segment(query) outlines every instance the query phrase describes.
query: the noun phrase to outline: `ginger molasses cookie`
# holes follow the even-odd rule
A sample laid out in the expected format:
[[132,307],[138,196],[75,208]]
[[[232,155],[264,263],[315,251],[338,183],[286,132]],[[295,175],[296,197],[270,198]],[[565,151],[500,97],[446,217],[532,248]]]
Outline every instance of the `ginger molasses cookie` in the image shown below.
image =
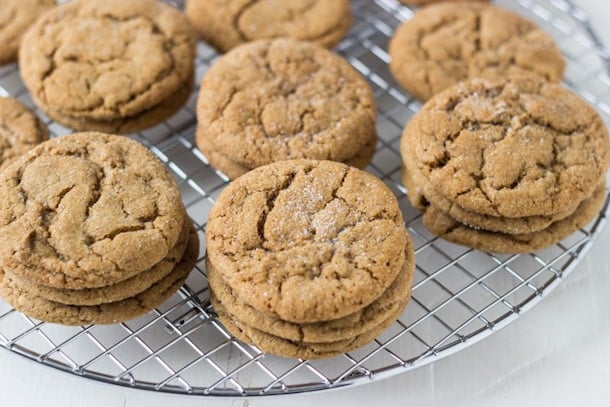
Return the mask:
[[118,283],[148,269],[162,260],[176,244],[186,218],[178,187],[166,168],[154,155],[138,142],[125,137],[94,133],[80,133],[49,140],[31,150],[0,173],[0,252],[0,265],[19,278],[29,280],[37,284],[58,288],[77,289],[100,287]]
[[171,249],[166,257],[149,269],[118,283],[97,288],[65,289],[49,287],[32,283],[28,280],[21,279],[5,268],[4,273],[19,284],[22,288],[32,294],[47,300],[68,305],[90,306],[120,301],[134,296],[144,291],[171,273],[183,257],[189,241],[196,232],[188,220],[184,225],[178,243]]
[[403,309],[410,297],[415,261],[411,242],[409,238],[405,254],[405,261],[401,270],[396,278],[380,297],[364,308],[344,317],[328,321],[297,324],[267,315],[246,304],[237,297],[212,266],[208,264],[207,270],[212,298],[212,303],[217,310],[219,303],[233,319],[245,325],[253,327],[265,333],[292,341],[311,343],[318,343],[333,342],[353,338],[372,330],[391,317],[399,310]]
[[0,64],[3,64],[16,61],[21,40],[24,33],[37,18],[55,5],[55,0],[3,0],[0,9],[0,45]]
[[389,51],[391,58],[390,69],[397,81],[410,93],[421,100],[426,100],[442,90],[463,80],[476,77],[499,79],[511,75],[541,79],[556,82],[562,80],[565,63],[560,51],[550,36],[522,17],[497,7],[479,2],[448,2],[429,6],[417,11],[414,17],[398,28],[389,44]]
[[313,42],[330,49],[346,35],[351,24],[350,4],[348,0],[203,0],[187,0],[185,12],[192,24],[204,40],[223,53],[240,44],[256,40],[284,37]]
[[[488,215],[466,210],[438,193],[420,173],[416,166],[410,166],[402,170],[402,180],[407,189],[409,199],[414,207],[424,211],[430,206],[434,206],[436,210],[444,213],[457,221],[473,228],[512,234],[523,234],[541,231],[553,223],[570,216],[576,209],[581,202],[576,202],[564,210],[551,215],[543,216],[507,217]],[[405,165],[409,165],[411,158],[405,158]]]
[[406,302],[391,312],[389,316],[371,329],[367,331],[348,338],[331,342],[306,342],[289,340],[267,333],[233,318],[224,308],[222,304],[215,302],[216,311],[223,324],[231,334],[240,340],[253,344],[264,352],[285,357],[307,359],[316,359],[327,358],[351,351],[372,341],[401,316]]
[[365,80],[341,57],[314,44],[287,39],[258,41],[240,46],[222,57],[209,69],[202,81],[197,108],[198,127],[197,134],[197,145],[205,153],[212,164],[233,177],[253,168],[276,161],[301,158],[340,161],[363,167],[370,161],[376,142],[376,112],[373,94]]
[[562,240],[586,225],[598,214],[604,203],[606,196],[605,181],[594,191],[592,196],[582,201],[576,210],[569,216],[552,224],[547,228],[537,232],[518,234],[511,234],[472,228],[459,222],[432,206],[427,209],[423,217],[424,225],[434,234],[452,242],[475,248],[480,250],[501,253],[509,253],[532,252],[552,245]]
[[405,128],[401,142],[401,152],[408,168],[413,167],[438,194],[467,211],[485,215],[510,218],[519,218],[531,216],[553,216],[566,211],[591,196],[608,167],[609,155],[608,131],[598,113],[578,96],[562,86],[546,82],[513,78],[505,80],[492,81],[476,79],[461,83],[435,96],[414,117]]
[[49,322],[67,325],[102,324],[114,324],[135,318],[150,311],[161,304],[170,297],[181,287],[196,263],[199,251],[199,242],[197,234],[192,234],[183,257],[170,273],[144,291],[121,301],[100,304],[90,306],[68,305],[48,300],[37,296],[20,285],[20,280],[15,280],[9,276],[0,268],[0,296],[16,309],[31,317]]
[[388,188],[379,180],[367,173],[340,163],[309,160],[289,160],[258,168],[237,179],[222,192],[211,211],[206,230],[208,261],[240,300],[262,313],[287,321],[300,323],[324,321],[344,317],[365,307],[380,297],[396,278],[405,261],[405,249],[408,237],[396,199]]
[[19,58],[22,77],[34,100],[49,116],[61,123],[79,130],[134,131],[158,123],[176,111],[188,96],[193,78],[193,65],[195,50],[195,35],[187,20],[178,10],[163,2],[155,0],[76,0],[59,6],[37,21],[24,37]]
[[44,124],[38,119],[36,115],[20,102],[17,99],[1,97],[0,100],[0,170],[1,170],[20,156],[38,144],[48,139],[48,132]]

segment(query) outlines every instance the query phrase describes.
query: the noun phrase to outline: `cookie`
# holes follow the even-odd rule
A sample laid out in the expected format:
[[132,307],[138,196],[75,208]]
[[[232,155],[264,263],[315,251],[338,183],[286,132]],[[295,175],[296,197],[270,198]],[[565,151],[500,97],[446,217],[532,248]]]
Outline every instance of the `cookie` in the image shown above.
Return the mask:
[[251,343],[264,352],[285,357],[307,359],[316,359],[327,358],[351,351],[372,341],[382,332],[397,320],[403,312],[406,305],[406,300],[386,319],[372,329],[368,331],[351,338],[332,342],[313,343],[293,341],[272,335],[233,319],[219,302],[213,303],[219,319],[227,330],[238,339],[244,342]]
[[0,171],[9,164],[39,143],[48,139],[48,132],[45,125],[38,119],[36,115],[20,102],[17,99],[1,97],[0,100]]
[[[482,229],[510,234],[519,234],[536,232],[545,229],[554,222],[565,218],[572,214],[580,203],[576,202],[565,210],[552,215],[544,216],[531,216],[516,218],[500,217],[482,214],[465,210],[444,197],[430,186],[420,174],[416,167],[406,170],[403,166],[402,177],[403,182],[407,190],[409,199],[413,206],[421,210],[426,210],[428,205],[434,206],[438,210],[461,223],[476,229]],[[408,158],[404,161],[407,166],[410,160]]]
[[609,151],[608,133],[602,120],[595,110],[574,93],[556,84],[515,78],[505,80],[491,81],[475,79],[457,85],[435,96],[413,118],[405,128],[401,141],[401,155],[408,165],[418,170],[433,189],[449,201],[467,211],[496,217],[519,218],[533,216],[552,216],[568,210],[590,196],[608,167]]
[[111,134],[125,134],[134,133],[147,128],[152,127],[170,117],[180,109],[188,99],[193,89],[193,73],[190,78],[174,93],[158,104],[149,109],[145,110],[138,114],[125,119],[121,118],[114,120],[91,120],[63,115],[50,108],[47,109],[46,113],[50,118],[67,127],[79,131],[94,131],[103,132]]
[[55,0],[3,0],[0,10],[0,43],[3,45],[0,48],[0,64],[4,64],[16,61],[19,47],[23,34],[36,19],[55,5]]
[[116,284],[104,287],[72,290],[47,287],[31,283],[27,280],[21,280],[8,270],[4,270],[5,275],[16,281],[25,290],[34,295],[50,301],[71,305],[90,306],[120,301],[134,296],[146,290],[172,272],[183,257],[188,242],[196,232],[189,221],[185,223],[178,242],[165,258],[151,268]]
[[14,280],[0,268],[0,296],[17,310],[29,316],[43,321],[67,325],[106,324],[114,324],[135,318],[148,312],[161,304],[175,293],[185,281],[197,261],[199,246],[197,234],[192,234],[183,258],[176,266],[172,272],[143,292],[134,296],[121,301],[89,306],[68,305],[44,299],[33,294],[20,286],[18,280]]
[[606,196],[605,183],[598,187],[590,198],[584,200],[569,217],[551,224],[548,228],[537,232],[522,234],[507,234],[476,229],[467,226],[456,221],[442,212],[431,206],[424,212],[423,221],[424,225],[434,234],[452,242],[468,246],[480,250],[499,253],[525,253],[535,251],[552,245],[562,240],[586,225],[598,214],[604,203]]
[[19,60],[22,77],[34,100],[41,108],[60,123],[80,129],[121,130],[122,122],[134,120],[127,130],[134,131],[161,121],[175,111],[186,98],[193,76],[193,64],[195,52],[195,35],[185,17],[176,9],[165,3],[155,0],[76,0],[57,7],[36,22],[23,38]]
[[447,2],[426,7],[416,12],[413,18],[399,27],[390,41],[389,48],[391,58],[390,69],[397,81],[410,93],[417,98],[425,101],[435,94],[461,81],[471,78],[501,79],[510,76],[526,77],[557,82],[562,79],[565,63],[560,51],[550,36],[522,17],[494,6],[478,2]]
[[[198,145],[199,149],[203,152],[211,166],[218,169],[231,179],[234,179],[244,174],[250,170],[248,168],[240,165],[225,155],[213,149],[210,143],[203,140],[204,135],[199,135],[200,131],[198,128],[197,133],[200,141]],[[344,161],[345,164],[356,168],[363,169],[369,164],[376,150],[376,139],[372,139],[366,146],[353,157],[349,158]]]
[[201,151],[211,151],[224,155],[238,167],[252,169],[275,161],[304,158],[347,162],[360,154],[375,143],[376,137],[375,123],[376,115],[374,96],[366,81],[341,57],[314,44],[286,39],[259,41],[240,46],[219,59],[208,71],[202,81],[197,107],[198,128],[196,142]]
[[351,23],[351,14],[349,0],[335,0],[331,1],[313,0],[187,0],[185,12],[193,26],[203,39],[223,54],[238,45],[251,41],[284,37],[316,43],[330,49],[348,33]]
[[31,150],[0,173],[0,252],[0,265],[16,276],[44,286],[69,289],[95,288],[119,283],[159,263],[177,243],[185,218],[185,213],[178,187],[165,166],[141,144],[128,138],[97,133],[79,133],[49,140]]
[[228,314],[235,320],[269,334],[292,341],[312,343],[333,342],[356,337],[370,331],[393,315],[400,308],[402,309],[410,297],[415,262],[412,244],[408,238],[405,262],[397,277],[387,290],[376,300],[366,307],[345,317],[333,320],[306,324],[294,324],[280,319],[267,316],[241,301],[233,292],[231,287],[227,285],[212,266],[208,264],[207,271],[211,294],[213,298],[212,304],[220,302]]
[[405,249],[408,237],[396,198],[385,184],[370,174],[337,162],[306,160],[288,160],[260,167],[238,178],[220,194],[210,213],[206,229],[206,242],[208,261],[241,301],[268,316],[295,323],[326,321],[347,316],[365,307],[380,297],[396,278],[405,261]]

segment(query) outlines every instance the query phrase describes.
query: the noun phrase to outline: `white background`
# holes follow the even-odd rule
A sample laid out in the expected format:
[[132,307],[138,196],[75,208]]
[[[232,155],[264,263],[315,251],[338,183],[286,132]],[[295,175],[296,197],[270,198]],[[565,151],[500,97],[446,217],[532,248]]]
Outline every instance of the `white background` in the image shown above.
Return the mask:
[[[238,398],[225,399],[167,395],[108,385],[80,378],[39,365],[0,348],[0,407],[18,404],[30,406],[62,407],[133,406],[159,407],[202,406],[328,406],[338,407],[360,405],[461,406],[514,406],[551,405],[555,407],[580,405],[591,407],[610,405],[610,235],[610,226],[602,232],[585,258],[561,285],[530,311],[502,330],[466,349],[431,365],[381,381],[334,391],[294,396],[280,396],[248,399]],[[606,45],[610,45],[610,3],[605,0],[577,0],[578,4],[590,14],[595,29]]]

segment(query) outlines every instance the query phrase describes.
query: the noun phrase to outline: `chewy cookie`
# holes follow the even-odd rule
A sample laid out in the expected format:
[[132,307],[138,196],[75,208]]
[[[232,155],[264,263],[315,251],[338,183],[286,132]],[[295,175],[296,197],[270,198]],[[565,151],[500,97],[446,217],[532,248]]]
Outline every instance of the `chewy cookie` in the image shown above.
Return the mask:
[[561,86],[541,81],[513,78],[503,81],[491,81],[476,79],[461,83],[433,97],[406,126],[401,141],[401,153],[404,162],[403,177],[412,205],[425,211],[424,224],[434,233],[453,241],[486,250],[501,252],[531,251],[557,242],[586,224],[599,210],[603,201],[603,185],[600,199],[599,185],[608,168],[609,154],[608,133],[599,115],[579,97]]
[[571,215],[578,206],[578,202],[555,214],[545,216],[539,215],[520,217],[505,217],[489,215],[467,210],[454,203],[435,190],[415,166],[411,166],[407,159],[402,172],[402,180],[408,191],[408,196],[412,205],[421,210],[425,210],[429,204],[461,223],[468,225],[476,229],[482,229],[504,233],[519,234],[531,233],[546,229],[552,223],[563,219]]
[[16,99],[2,97],[0,100],[0,171],[13,161],[38,144],[48,139],[48,132],[44,124],[29,109]]
[[0,45],[0,64],[4,64],[16,61],[21,40],[24,33],[37,18],[55,5],[55,0],[3,0],[0,9]]
[[94,288],[70,289],[55,288],[36,284],[18,277],[8,270],[4,270],[5,274],[13,280],[17,281],[20,287],[32,294],[47,300],[68,305],[90,306],[120,301],[143,292],[172,272],[178,263],[182,260],[189,241],[195,238],[196,231],[189,222],[185,222],[177,244],[173,247],[165,258],[151,268],[118,283],[106,286]]
[[135,318],[153,309],[161,304],[177,291],[184,282],[197,261],[199,246],[197,234],[193,233],[183,256],[169,274],[153,284],[144,291],[120,301],[104,303],[88,306],[70,305],[48,300],[33,294],[21,285],[19,280],[7,275],[0,267],[0,295],[17,310],[27,315],[44,321],[66,325],[105,324],[114,324]]
[[362,309],[344,317],[328,321],[298,324],[272,317],[261,312],[241,301],[233,292],[209,263],[207,264],[208,278],[213,291],[212,303],[217,310],[219,302],[226,311],[234,320],[239,321],[246,325],[255,327],[259,330],[274,336],[293,341],[308,343],[323,343],[334,342],[355,337],[375,329],[382,322],[387,320],[396,312],[403,309],[406,301],[410,298],[412,282],[414,261],[412,248],[409,243],[406,253],[407,259],[395,280],[378,299]]
[[413,18],[399,27],[390,41],[389,50],[391,58],[390,69],[397,81],[410,93],[417,98],[425,101],[435,94],[460,81],[472,78],[500,79],[510,75],[558,82],[562,79],[565,63],[560,51],[551,38],[529,21],[511,12],[480,2],[447,2],[429,6],[417,11]]
[[192,88],[195,47],[195,35],[185,17],[177,10],[165,3],[155,0],[76,0],[57,7],[36,22],[24,37],[19,58],[22,77],[34,100],[47,115],[60,123],[77,130],[92,130],[116,133],[134,132],[153,125],[169,117],[186,101]]
[[97,133],[81,133],[50,140],[39,145],[0,173],[0,259],[0,264],[17,277],[50,287],[73,289],[93,288],[115,284],[150,268],[166,257],[177,242],[185,220],[185,213],[177,185],[163,164],[142,145],[128,138]]
[[[368,341],[401,313],[410,295],[410,287],[414,266],[413,249],[395,198],[384,184],[371,175],[343,164],[329,161],[289,160],[260,167],[235,180],[218,198],[210,214],[206,231],[206,242],[211,288],[222,322],[228,317],[227,326],[236,336],[251,341],[268,352],[294,357],[298,349],[312,343],[321,343],[319,355],[305,351],[299,357],[324,357],[336,352],[344,352],[362,343],[356,337]],[[292,350],[283,350],[284,346],[272,347],[264,345],[270,337],[272,341],[295,341],[301,344]],[[380,314],[372,316],[372,308]]]
[[457,221],[431,205],[426,211],[423,218],[424,225],[434,234],[453,242],[481,250],[502,253],[511,253],[530,252],[550,246],[562,240],[586,225],[598,214],[604,203],[606,196],[605,183],[602,183],[594,192],[592,196],[584,200],[571,215],[566,218],[550,224],[547,228],[537,232],[518,234],[512,234],[473,228]]
[[362,168],[371,160],[376,144],[376,112],[373,94],[365,80],[341,57],[314,44],[287,39],[258,41],[240,46],[219,59],[208,71],[202,81],[197,107],[198,126],[196,139],[197,145],[212,164],[233,179],[255,167],[282,160],[302,158],[339,161]]
[[236,46],[251,41],[284,37],[316,43],[330,49],[348,33],[351,23],[350,4],[348,0],[230,0],[187,0],[185,11],[188,18],[203,40],[209,43],[223,54]]
[[0,240],[3,244],[0,250],[0,295],[17,310],[44,321],[70,325],[97,323],[102,324],[114,323],[133,318],[157,306],[177,290],[190,272],[198,256],[199,244],[197,233],[186,216],[177,185],[163,164],[143,146],[129,138],[98,133],[78,133],[42,143],[8,166],[0,175]]

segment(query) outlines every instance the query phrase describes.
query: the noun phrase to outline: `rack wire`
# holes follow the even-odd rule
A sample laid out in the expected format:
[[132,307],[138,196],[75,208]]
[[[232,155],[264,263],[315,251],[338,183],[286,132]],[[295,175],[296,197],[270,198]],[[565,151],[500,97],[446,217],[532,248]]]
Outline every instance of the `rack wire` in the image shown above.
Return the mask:
[[[264,354],[254,347],[235,340],[220,324],[210,304],[204,261],[201,257],[184,286],[166,303],[143,317],[117,325],[69,327],[40,322],[21,314],[0,300],[0,346],[37,362],[90,379],[148,390],[185,394],[230,396],[283,394],[327,389],[367,382],[410,370],[431,362],[471,345],[501,328],[535,305],[573,269],[604,225],[608,214],[608,201],[598,217],[586,227],[553,247],[535,253],[519,255],[500,255],[467,249],[431,236],[422,225],[420,213],[410,206],[400,179],[399,139],[403,126],[422,104],[397,87],[388,70],[387,42],[401,21],[412,18],[413,10],[393,0],[353,0],[352,5],[355,19],[350,34],[336,49],[368,80],[374,91],[378,107],[378,149],[368,170],[385,181],[396,194],[415,245],[417,263],[412,300],[399,320],[369,344],[354,351],[328,360],[314,361],[282,358]],[[503,0],[496,3],[526,16],[537,23],[557,40],[568,62],[565,83],[597,108],[606,123],[610,123],[610,57],[591,29],[586,14],[566,0]],[[225,176],[211,167],[194,145],[196,89],[185,107],[173,117],[156,127],[132,136],[152,150],[168,167],[179,184],[185,205],[198,230],[204,254],[206,218],[215,198],[229,182]],[[20,79],[17,66],[0,67],[0,95],[15,97],[36,109]],[[211,48],[200,42],[196,62],[197,84],[217,55]],[[36,110],[55,137],[71,132]]]

